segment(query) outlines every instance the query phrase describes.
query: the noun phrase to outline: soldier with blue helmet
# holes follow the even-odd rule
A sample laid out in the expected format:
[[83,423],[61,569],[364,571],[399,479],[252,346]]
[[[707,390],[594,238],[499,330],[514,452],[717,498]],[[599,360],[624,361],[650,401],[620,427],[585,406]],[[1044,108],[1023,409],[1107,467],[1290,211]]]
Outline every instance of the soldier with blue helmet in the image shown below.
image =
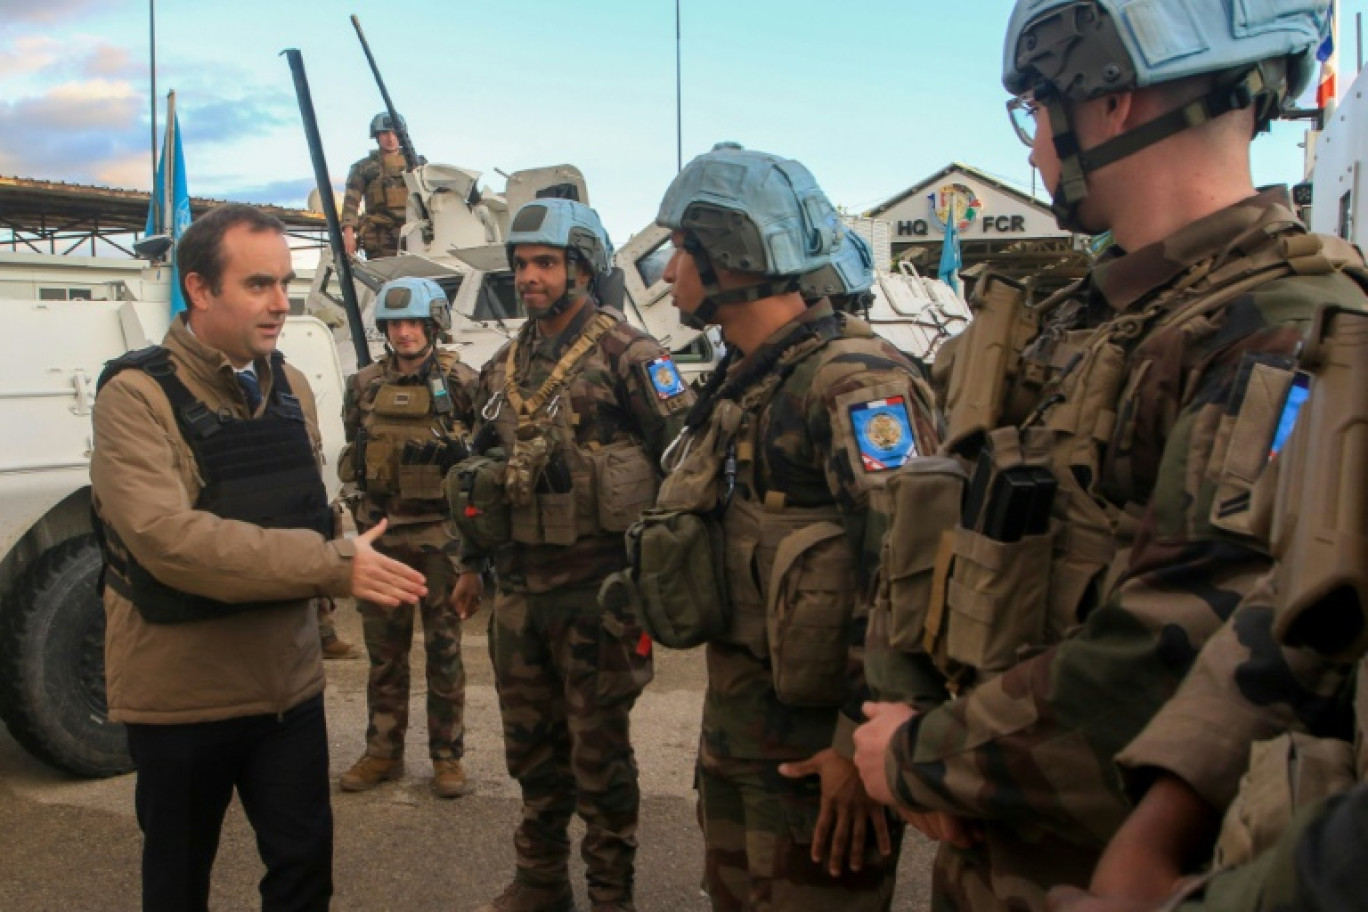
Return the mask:
[[421,614],[426,661],[426,697],[429,751],[433,766],[432,792],[442,798],[455,798],[469,788],[461,762],[464,751],[465,674],[461,654],[461,620],[450,598],[455,584],[459,542],[448,529],[448,507],[441,488],[445,472],[466,455],[466,436],[473,419],[472,398],[477,374],[453,352],[438,347],[451,325],[450,305],[443,287],[428,278],[397,278],[382,286],[375,301],[375,322],[386,338],[386,356],[360,370],[347,383],[343,414],[347,445],[339,459],[339,476],[359,490],[351,506],[359,532],[386,520],[389,526],[376,547],[424,574],[428,593],[418,604],[388,608],[358,599],[370,669],[367,686],[368,723],[365,754],[338,780],[342,791],[362,791],[402,776],[409,714],[410,660],[416,614]]
[[[831,204],[803,164],[724,143],[686,165],[666,192],[656,223],[671,229],[674,252],[664,274],[684,324],[719,326],[730,353],[703,392],[671,454],[656,507],[628,537],[639,544],[633,575],[644,615],[663,632],[687,630],[693,617],[716,616],[706,630],[690,630],[688,642],[706,642],[708,672],[697,773],[699,812],[706,848],[704,883],[714,909],[887,910],[891,901],[901,829],[892,815],[868,799],[854,769],[851,738],[866,691],[862,663],[867,609],[885,520],[881,504],[887,479],[906,461],[937,446],[931,394],[909,362],[859,318],[836,311],[826,294],[856,289],[860,280],[833,259],[844,231]],[[672,553],[717,554],[717,560],[688,563],[680,579],[671,578]],[[663,549],[654,544],[664,529],[695,530]],[[676,595],[700,586],[707,604],[682,604]],[[818,289],[819,300],[804,301],[804,286]],[[689,534],[707,538],[697,550],[686,539]]]
[[[976,319],[936,373],[948,376],[946,452],[958,459],[919,503],[915,517],[924,525],[931,495],[948,495],[946,515],[919,548],[902,548],[887,568],[892,584],[927,567],[930,584],[892,599],[891,611],[909,650],[929,650],[958,697],[932,709],[884,702],[866,708],[872,721],[856,733],[857,759],[866,787],[943,841],[935,863],[932,909],[1040,910],[1052,885],[1086,885],[1103,849],[1131,806],[1115,760],[1171,697],[1202,646],[1267,571],[1271,558],[1251,516],[1252,485],[1267,458],[1304,335],[1323,303],[1362,308],[1359,253],[1337,238],[1312,236],[1297,219],[1285,187],[1255,190],[1250,167],[1250,140],[1306,86],[1327,3],[1231,3],[1224,0],[1018,0],[1007,27],[1002,76],[1015,126],[1052,195],[1060,226],[1115,238],[1082,281],[1032,306],[1015,284],[990,275],[975,284]],[[1125,881],[1145,868],[1126,863],[1105,873]],[[1150,766],[1172,764],[1172,740],[1166,756],[1148,756]]]
[[369,131],[378,147],[351,166],[346,180],[344,202],[340,219],[342,226],[344,247],[348,257],[356,254],[359,234],[360,247],[368,259],[398,255],[399,247],[399,233],[405,222],[408,191],[404,176],[407,167],[398,135],[406,127],[403,118],[399,115],[397,125],[388,112],[379,112],[371,121]]
[[828,265],[802,277],[802,291],[805,299],[814,302],[826,297],[837,311],[859,315],[866,314],[873,297],[872,291],[875,280],[873,249],[868,240],[848,226],[842,226],[841,237]]
[[518,297],[529,318],[514,338],[494,355],[481,372],[476,399],[475,453],[448,476],[446,488],[463,541],[463,568],[455,598],[465,618],[477,611],[483,587],[480,570],[493,563],[496,585],[490,628],[490,649],[501,713],[508,770],[522,788],[523,814],[514,839],[517,855],[515,878],[482,912],[565,912],[575,907],[568,871],[568,824],[577,812],[584,821],[583,856],[593,912],[627,912],[634,909],[636,835],[640,799],[635,758],[629,734],[631,708],[653,673],[651,642],[630,606],[600,607],[597,594],[603,579],[626,563],[623,534],[653,500],[660,477],[659,459],[694,399],[667,351],[599,300],[599,286],[612,272],[612,246],[596,212],[578,201],[548,198],[531,201],[514,213],[506,243]]

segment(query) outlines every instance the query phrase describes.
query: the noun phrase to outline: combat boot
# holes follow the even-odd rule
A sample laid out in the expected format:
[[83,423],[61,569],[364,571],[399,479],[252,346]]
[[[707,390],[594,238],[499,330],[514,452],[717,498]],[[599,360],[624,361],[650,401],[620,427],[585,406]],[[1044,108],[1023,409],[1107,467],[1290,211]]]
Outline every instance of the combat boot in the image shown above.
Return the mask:
[[445,799],[452,799],[465,794],[471,789],[460,760],[454,759],[433,759],[434,776],[430,788],[437,797]]
[[353,644],[336,637],[329,638],[325,637],[322,643],[322,652],[324,659],[331,660],[355,658],[361,656],[361,650]]
[[540,887],[522,883],[516,879],[488,904],[480,908],[477,912],[575,912],[573,893],[568,883],[552,887]]
[[339,777],[339,786],[342,791],[354,792],[372,789],[383,782],[397,780],[405,774],[404,762],[402,758],[389,759],[363,755],[350,769]]

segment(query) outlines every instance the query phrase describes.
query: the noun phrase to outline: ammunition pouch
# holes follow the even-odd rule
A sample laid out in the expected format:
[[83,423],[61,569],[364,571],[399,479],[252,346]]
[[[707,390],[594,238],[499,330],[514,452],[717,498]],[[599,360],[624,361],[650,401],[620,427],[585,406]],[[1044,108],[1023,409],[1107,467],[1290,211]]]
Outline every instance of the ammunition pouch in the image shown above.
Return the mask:
[[524,507],[532,503],[534,495],[552,449],[552,442],[549,437],[549,429],[532,422],[520,422],[515,433],[512,451],[508,458],[506,482],[509,501],[516,507]]
[[1347,740],[1320,738],[1293,732],[1251,745],[1249,767],[1240,784],[1240,790],[1224,817],[1215,855],[1215,866],[1219,869],[1234,867],[1252,860],[1275,844],[1298,812],[1324,799],[1349,790],[1356,783],[1352,745]]
[[791,532],[779,542],[770,576],[765,613],[774,687],[778,700],[789,706],[827,707],[841,704],[845,696],[849,648],[858,592],[850,549],[843,526],[833,522],[817,522]]
[[459,531],[463,541],[482,552],[494,551],[512,540],[511,523],[511,508],[507,499],[505,484],[506,464],[503,449],[495,447],[480,455],[470,457],[460,462],[446,475],[444,490],[453,521]]
[[[947,675],[958,676],[966,667],[973,670],[977,682],[993,677],[1015,664],[1024,648],[1046,643],[1054,536],[1050,521],[1057,481],[1048,467],[1052,434],[1040,429],[1022,431],[1009,427],[990,433],[967,488],[958,528],[938,543],[926,627],[926,645]],[[925,565],[925,554],[916,565]]]
[[634,441],[626,441],[589,451],[586,455],[592,471],[599,531],[611,533],[625,532],[655,503],[658,486],[659,473],[642,447]]
[[670,509],[648,509],[625,535],[631,569],[613,575],[600,594],[616,589],[628,593],[639,606],[639,616],[652,639],[669,648],[688,649],[719,637],[727,628],[729,620],[729,600],[723,572],[722,534],[715,519],[693,511]]
[[927,457],[913,460],[887,481],[891,506],[891,522],[882,542],[879,574],[869,623],[886,631],[887,644],[898,651],[913,652],[922,649],[932,597],[933,572],[938,561],[948,562],[948,548],[960,519],[961,505],[967,476],[959,461],[948,457]]

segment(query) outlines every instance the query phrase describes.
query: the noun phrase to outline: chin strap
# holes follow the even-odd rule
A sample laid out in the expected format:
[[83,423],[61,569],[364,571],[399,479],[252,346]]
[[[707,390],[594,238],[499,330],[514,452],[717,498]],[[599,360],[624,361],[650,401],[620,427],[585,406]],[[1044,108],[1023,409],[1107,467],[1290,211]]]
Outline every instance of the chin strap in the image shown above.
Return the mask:
[[683,246],[693,259],[704,291],[704,297],[698,308],[692,313],[680,312],[680,322],[687,327],[701,331],[714,322],[719,308],[725,305],[751,302],[797,290],[799,285],[798,277],[775,277],[759,283],[741,288],[723,290],[720,286],[715,268],[705,249],[692,233],[686,233]]
[[1230,112],[1254,107],[1258,129],[1266,129],[1277,102],[1277,93],[1269,88],[1260,69],[1256,65],[1235,82],[1220,85],[1207,94],[1159,116],[1129,131],[1085,151],[1080,150],[1066,100],[1054,94],[1048,86],[1040,86],[1041,100],[1047,107],[1056,155],[1061,167],[1059,185],[1051,190],[1051,208],[1061,228],[1077,232],[1092,233],[1080,221],[1079,208],[1087,196],[1087,175],[1184,130],[1202,125]]

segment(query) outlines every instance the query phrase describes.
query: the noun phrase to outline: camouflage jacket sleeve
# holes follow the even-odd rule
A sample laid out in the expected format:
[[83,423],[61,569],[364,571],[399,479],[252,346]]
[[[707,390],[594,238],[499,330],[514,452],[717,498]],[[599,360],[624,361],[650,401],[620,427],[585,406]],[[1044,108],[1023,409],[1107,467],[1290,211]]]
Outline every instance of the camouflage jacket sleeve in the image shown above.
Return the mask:
[[455,361],[447,374],[448,387],[454,410],[454,418],[473,432],[475,425],[475,402],[479,386],[479,374],[469,365],[461,361]]
[[355,227],[358,221],[358,215],[366,189],[365,166],[370,158],[363,158],[351,166],[346,180],[344,200],[340,220],[341,224],[345,227]]
[[1331,912],[1363,908],[1364,887],[1363,872],[1368,866],[1368,783],[1362,783],[1346,794],[1331,798],[1300,813],[1273,848],[1246,865],[1213,874],[1183,902],[1175,907],[1179,912]]
[[1144,369],[1136,369],[1112,441],[1112,470],[1129,465],[1127,511],[1140,518],[1133,545],[1119,554],[1113,587],[1075,635],[1033,656],[963,697],[911,720],[892,744],[886,759],[890,785],[905,805],[1047,828],[1068,839],[1101,847],[1124,818],[1129,808],[1113,757],[1138,734],[1178,686],[1203,645],[1269,568],[1269,559],[1252,541],[1233,538],[1210,525],[1211,507],[1230,445],[1229,420],[1241,411],[1249,359],[1290,358],[1306,329],[1300,312],[1275,293],[1266,301],[1258,293],[1240,298],[1202,325],[1152,334],[1136,351],[1145,355]]
[[1247,769],[1251,744],[1293,730],[1320,736],[1344,731],[1342,694],[1354,667],[1336,663],[1313,651],[1282,646],[1273,638],[1274,598],[1271,575],[1263,578],[1232,616],[1207,643],[1177,693],[1117,759],[1134,793],[1142,792],[1159,769],[1182,778],[1216,809],[1224,810],[1234,799],[1241,777]]
[[917,376],[915,367],[884,343],[878,341],[836,342],[831,345],[846,349],[826,360],[809,386],[804,406],[808,434],[823,472],[829,496],[834,496],[855,562],[855,575],[860,594],[856,614],[851,625],[847,669],[847,697],[837,724],[833,745],[842,756],[853,757],[853,730],[863,719],[860,707],[870,696],[864,665],[869,603],[879,560],[880,545],[888,525],[888,510],[885,495],[886,479],[896,467],[873,458],[876,447],[856,425],[856,415],[872,404],[902,398],[912,439],[908,457],[935,451],[937,444],[932,393]]
[[685,419],[696,398],[692,389],[686,386],[674,396],[661,396],[650,378],[651,365],[663,358],[670,359],[670,353],[651,337],[640,335],[629,344],[616,365],[620,404],[628,414],[641,435],[645,449],[654,464],[658,465],[665,449],[683,428]]

